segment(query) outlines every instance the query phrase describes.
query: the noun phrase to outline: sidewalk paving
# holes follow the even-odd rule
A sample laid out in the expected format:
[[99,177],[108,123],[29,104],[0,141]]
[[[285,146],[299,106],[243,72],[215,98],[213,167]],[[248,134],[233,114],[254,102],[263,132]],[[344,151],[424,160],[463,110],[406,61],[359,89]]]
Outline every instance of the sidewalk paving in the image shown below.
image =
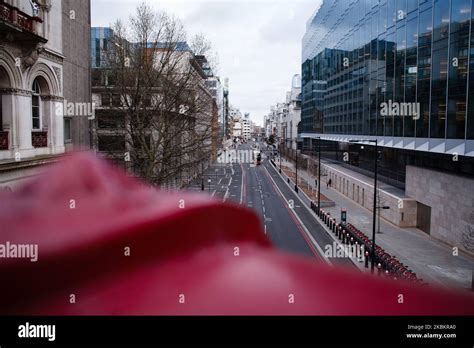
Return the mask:
[[[472,285],[472,279],[474,267],[474,259],[468,255],[460,253],[454,257],[452,247],[437,240],[416,228],[400,228],[380,218],[380,225],[381,234],[376,234],[376,243],[393,256],[395,256],[417,274],[418,278],[422,278],[425,282],[470,289]],[[322,178],[321,193],[336,203],[335,207],[323,208],[339,221],[341,208],[347,208],[347,221],[355,226],[369,237],[372,238],[372,223],[373,215],[371,211],[363,207],[336,190],[326,186],[326,178]],[[314,183],[314,177],[298,167],[298,175],[310,183]],[[331,167],[352,174],[348,169],[332,164],[328,164],[323,161],[323,165]],[[353,174],[361,180],[370,183],[373,179],[357,173]],[[284,164],[294,170],[294,164],[284,159]],[[383,190],[392,190],[389,185],[383,184]]]

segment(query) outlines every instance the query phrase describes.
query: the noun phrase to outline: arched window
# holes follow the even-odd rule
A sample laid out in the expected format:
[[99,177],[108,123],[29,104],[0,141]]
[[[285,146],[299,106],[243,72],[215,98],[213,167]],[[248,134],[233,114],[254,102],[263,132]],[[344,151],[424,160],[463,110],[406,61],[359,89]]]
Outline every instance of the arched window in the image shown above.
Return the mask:
[[40,85],[37,79],[35,79],[33,83],[32,90],[32,127],[35,131],[41,129],[41,121],[40,102],[40,98],[41,92]]

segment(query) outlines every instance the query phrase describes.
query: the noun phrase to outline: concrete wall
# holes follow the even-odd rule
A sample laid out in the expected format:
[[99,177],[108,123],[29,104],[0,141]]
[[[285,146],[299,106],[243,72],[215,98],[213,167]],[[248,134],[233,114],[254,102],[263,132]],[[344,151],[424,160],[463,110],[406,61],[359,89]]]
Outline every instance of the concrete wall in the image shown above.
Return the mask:
[[[62,24],[63,31],[62,36],[64,60],[63,65],[64,97],[68,102],[79,103],[92,103],[91,80],[91,41],[90,0],[62,0]],[[72,143],[66,143],[67,150],[90,149],[90,122],[86,116],[73,116],[71,128],[72,136]],[[69,17],[72,10],[75,14],[75,20]]]
[[[474,255],[474,236],[469,236],[469,228],[474,229],[474,179],[454,175],[413,166],[407,166],[406,179],[406,193],[417,201],[431,207],[431,235],[436,238],[470,253]],[[470,238],[471,246],[466,240]]]
[[[326,182],[331,178],[332,180],[332,187],[350,199],[371,211],[373,210],[373,198],[374,194],[373,185],[373,180],[368,182],[367,178],[362,178],[360,174],[356,173],[347,173],[340,170],[335,166],[327,165],[322,165],[322,173],[328,175],[321,178]],[[381,217],[399,227],[416,227],[417,209],[417,205],[415,200],[402,194],[391,193],[398,190],[391,188],[389,193],[383,189],[389,186],[379,181],[379,186],[380,201],[377,205],[391,207],[387,210],[381,210]]]

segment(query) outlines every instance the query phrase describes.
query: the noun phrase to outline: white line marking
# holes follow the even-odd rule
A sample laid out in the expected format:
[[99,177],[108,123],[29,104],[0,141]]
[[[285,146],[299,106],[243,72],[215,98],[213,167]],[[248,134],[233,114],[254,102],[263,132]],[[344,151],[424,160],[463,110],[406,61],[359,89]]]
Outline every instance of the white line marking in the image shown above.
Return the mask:
[[[295,194],[306,210],[314,217],[316,221],[324,230],[336,243],[337,245],[344,246],[342,243],[332,232],[326,225],[322,223],[318,216],[305,204],[300,196]],[[284,178],[282,174],[280,176],[285,184],[291,189],[289,190],[293,190],[293,187],[289,184],[287,182]],[[354,265],[360,269],[359,265],[358,267],[358,262],[356,258],[350,258]],[[341,192],[337,191],[335,191],[339,193]]]
[[[292,210],[290,210],[296,218],[302,227],[304,231],[310,239],[313,244],[317,249],[319,251],[320,255],[325,262],[330,265],[332,265],[331,261],[326,257],[324,252],[322,249],[311,234],[297,214]],[[286,198],[281,191],[274,180],[271,178],[271,174],[269,173],[267,168],[265,168],[269,175],[275,187],[281,195],[282,197]]]

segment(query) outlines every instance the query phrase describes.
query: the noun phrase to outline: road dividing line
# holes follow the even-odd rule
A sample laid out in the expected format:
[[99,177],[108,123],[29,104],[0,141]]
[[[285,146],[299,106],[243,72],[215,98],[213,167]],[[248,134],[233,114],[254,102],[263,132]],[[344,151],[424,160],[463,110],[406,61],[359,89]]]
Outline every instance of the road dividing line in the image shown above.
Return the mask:
[[[288,207],[287,202],[288,202],[276,183],[271,176],[266,167],[265,169],[269,179],[272,181],[274,188],[279,192],[280,198],[284,201],[284,205],[290,214],[299,230],[310,247],[314,255],[325,261],[327,264],[332,265],[329,259],[325,257],[325,253],[311,234],[302,221],[294,211]],[[313,249],[316,248],[317,250]]]

